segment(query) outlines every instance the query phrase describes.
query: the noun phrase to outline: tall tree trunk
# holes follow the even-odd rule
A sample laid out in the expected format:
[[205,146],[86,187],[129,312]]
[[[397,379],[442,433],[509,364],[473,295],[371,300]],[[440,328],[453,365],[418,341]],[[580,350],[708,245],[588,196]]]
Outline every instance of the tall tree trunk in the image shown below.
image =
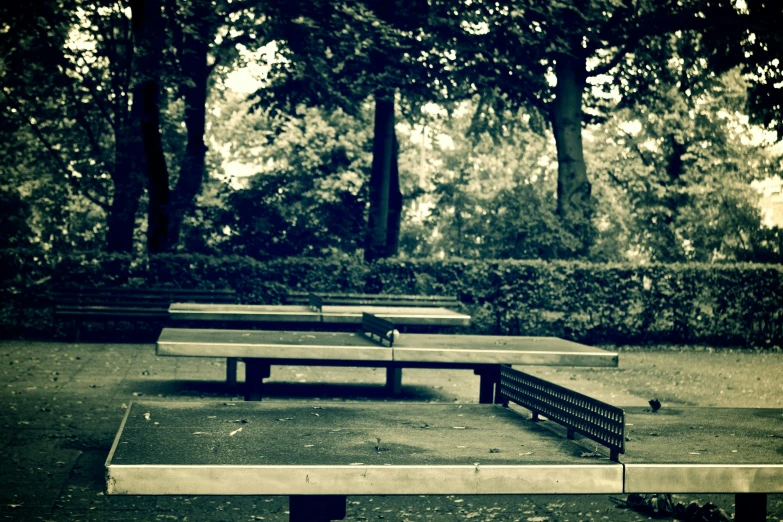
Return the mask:
[[[109,252],[117,252],[130,253],[133,249],[133,237],[136,220],[136,215],[144,187],[144,180],[134,159],[129,153],[118,151],[118,158],[112,174],[114,189],[112,200],[107,218],[107,242],[106,247]],[[128,149],[127,144],[123,144],[122,149]]]
[[684,250],[680,240],[677,236],[676,223],[682,208],[687,204],[687,194],[682,190],[684,186],[682,177],[686,170],[684,157],[688,150],[687,144],[679,142],[675,134],[668,134],[666,138],[668,145],[668,156],[665,170],[667,177],[665,181],[666,185],[666,191],[660,201],[661,206],[668,210],[657,217],[659,223],[660,235],[659,260],[665,262],[682,262],[686,260]]
[[206,172],[206,154],[207,148],[204,141],[206,126],[206,104],[208,93],[208,82],[210,71],[208,64],[209,43],[214,33],[214,11],[207,0],[192,1],[193,17],[185,23],[192,23],[196,32],[184,32],[181,57],[183,70],[188,74],[189,84],[183,88],[185,105],[184,116],[187,135],[186,149],[180,166],[179,177],[172,193],[169,215],[169,241],[173,247],[179,242],[183,220],[193,206],[196,198],[200,191]]
[[160,0],[131,0],[133,29],[139,60],[140,79],[141,133],[148,178],[149,203],[148,208],[147,250],[151,253],[163,252],[171,246],[168,237],[168,220],[169,188],[168,171],[163,150],[160,126],[160,72],[162,28],[163,24]]
[[147,248],[149,253],[160,253],[171,247],[168,235],[169,179],[163,150],[160,129],[159,96],[157,83],[150,81],[143,84],[142,105],[142,136],[144,147],[148,178],[148,215]]
[[583,119],[582,106],[582,98],[586,85],[586,57],[561,54],[556,57],[555,71],[557,79],[551,117],[557,152],[558,163],[557,212],[566,228],[582,242],[581,254],[586,253],[593,241],[591,186],[588,180],[584,158],[581,132]]
[[388,231],[390,200],[390,187],[392,164],[392,158],[394,150],[394,90],[380,89],[375,93],[375,106],[373,152],[373,157],[369,189],[369,204],[368,227],[364,257],[366,262],[370,262],[387,256]]
[[[137,103],[132,105],[130,114],[119,118],[120,126],[115,137],[115,161],[112,176],[114,188],[112,200],[107,219],[107,250],[111,252],[123,252],[128,253],[133,250],[133,237],[139,202],[144,190],[143,164],[143,149],[139,128],[141,109],[141,105]],[[140,89],[136,87],[134,95],[135,100],[141,98]]]

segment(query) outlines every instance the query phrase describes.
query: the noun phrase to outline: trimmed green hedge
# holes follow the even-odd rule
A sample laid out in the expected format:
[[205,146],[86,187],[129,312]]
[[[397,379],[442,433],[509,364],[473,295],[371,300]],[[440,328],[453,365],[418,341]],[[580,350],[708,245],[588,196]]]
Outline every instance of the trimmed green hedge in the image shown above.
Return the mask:
[[589,343],[700,343],[719,345],[772,347],[783,345],[783,272],[779,266],[742,264],[722,265],[691,264],[669,265],[592,264],[577,262],[432,260],[386,260],[368,265],[357,259],[294,258],[262,262],[246,257],[213,257],[197,255],[160,255],[135,261],[128,256],[87,253],[58,256],[37,252],[10,250],[0,252],[0,328],[7,336],[46,337],[55,334],[48,291],[53,287],[86,285],[165,286],[188,288],[235,288],[242,303],[279,303],[288,290],[457,295],[474,319],[471,331],[490,334],[514,334],[561,337]]

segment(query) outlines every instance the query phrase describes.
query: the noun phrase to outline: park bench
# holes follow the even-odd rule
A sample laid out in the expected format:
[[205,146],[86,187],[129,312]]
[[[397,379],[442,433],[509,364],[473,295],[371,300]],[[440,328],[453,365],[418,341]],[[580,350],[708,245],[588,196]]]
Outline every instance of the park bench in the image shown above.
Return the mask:
[[433,307],[446,308],[458,306],[460,303],[456,296],[399,295],[389,294],[330,293],[314,292],[289,292],[284,299],[285,304],[300,305],[311,305],[314,294],[325,305],[356,305],[379,306],[389,306],[398,307],[402,306],[415,307]]
[[553,337],[546,337],[396,333],[390,338],[389,332],[397,331],[395,322],[365,313],[358,332],[291,331],[164,328],[155,347],[158,356],[184,356],[242,358],[246,367],[245,397],[250,400],[261,400],[264,378],[271,376],[271,365],[302,365],[384,367],[387,371],[387,389],[391,394],[400,393],[402,368],[434,368],[471,369],[480,376],[480,402],[491,402],[495,392],[500,364],[576,366],[618,366],[618,354]]
[[63,322],[72,321],[75,325],[75,338],[79,340],[83,324],[87,322],[105,322],[112,321],[165,323],[168,318],[168,309],[172,302],[183,301],[227,303],[236,301],[236,293],[231,289],[206,289],[99,287],[60,288],[51,293],[55,321]]
[[502,368],[498,397],[500,404],[452,404],[381,402],[333,403],[298,401],[237,402],[173,401],[131,402],[106,462],[107,492],[112,495],[288,495],[291,521],[338,521],[346,516],[346,496],[373,495],[618,494],[629,493],[735,493],[737,521],[765,521],[767,493],[783,493],[783,456],[779,450],[783,432],[783,410],[680,407],[622,409],[508,367]]

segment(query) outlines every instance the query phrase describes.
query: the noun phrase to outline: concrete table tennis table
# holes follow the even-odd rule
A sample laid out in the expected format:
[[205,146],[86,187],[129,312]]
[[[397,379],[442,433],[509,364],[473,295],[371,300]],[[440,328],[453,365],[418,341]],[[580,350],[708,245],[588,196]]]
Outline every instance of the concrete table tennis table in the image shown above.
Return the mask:
[[471,316],[441,307],[426,307],[357,305],[331,305],[325,304],[320,307],[304,305],[262,305],[173,303],[169,308],[169,317],[172,322],[194,321],[207,322],[252,323],[259,326],[272,325],[282,325],[337,328],[347,325],[357,326],[361,324],[363,312],[390,319],[400,328],[411,327],[458,327],[470,325]]
[[[692,408],[623,410],[506,367],[501,382],[503,402],[512,401],[511,409],[498,404],[354,403],[316,403],[301,401],[231,402],[132,402],[106,462],[108,494],[138,495],[289,495],[291,521],[344,519],[346,495],[616,494],[629,493],[732,493],[736,495],[736,520],[765,521],[767,493],[783,493],[783,410]],[[532,410],[532,416],[516,405]]]
[[[618,353],[550,337],[431,334],[402,334],[389,344],[363,332],[370,330],[363,325],[362,331],[354,333],[349,332],[189,329],[164,328],[158,340],[155,353],[160,356],[182,356],[242,358],[246,365],[245,397],[249,400],[261,400],[263,379],[271,375],[271,364],[284,365],[305,365],[385,367],[387,371],[387,387],[392,394],[400,392],[400,368],[427,368],[472,369],[480,378],[480,403],[492,403],[501,365],[618,366]],[[380,322],[377,334],[393,332],[394,324],[377,317]]]
[[[336,331],[349,331],[357,328],[361,325],[363,314],[367,313],[390,320],[402,331],[413,330],[439,331],[444,328],[464,327],[470,324],[471,316],[438,306],[430,306],[444,300],[435,298],[425,306],[412,306],[403,304],[419,302],[412,299],[395,300],[385,299],[385,303],[403,303],[394,305],[379,305],[371,301],[361,302],[362,295],[347,294],[332,304],[322,296],[308,293],[309,304],[268,305],[172,303],[169,308],[169,318],[171,326],[186,325],[251,325],[255,328],[274,330],[298,329]],[[237,357],[227,357],[227,381],[231,386],[236,383]],[[389,369],[390,382],[397,382],[402,378],[399,370]],[[335,300],[334,295],[325,298]],[[358,304],[344,304],[354,302]]]

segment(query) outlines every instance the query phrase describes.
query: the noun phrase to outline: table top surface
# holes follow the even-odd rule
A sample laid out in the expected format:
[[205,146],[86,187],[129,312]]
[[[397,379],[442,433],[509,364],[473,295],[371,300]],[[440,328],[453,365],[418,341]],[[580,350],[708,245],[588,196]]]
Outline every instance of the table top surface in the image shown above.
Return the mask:
[[619,354],[553,337],[405,333],[400,335],[390,347],[388,342],[381,343],[360,332],[324,332],[163,328],[157,343],[157,355],[267,358],[280,359],[374,360],[387,362],[416,363],[513,364],[589,366],[617,366]]
[[294,401],[247,402],[151,401],[132,403],[107,461],[109,492],[129,494],[411,494],[673,492],[783,492],[783,409],[664,408],[657,412],[635,407],[626,411],[627,445],[619,463],[611,461],[589,439],[568,440],[562,428],[549,421],[534,423],[525,410],[494,405],[379,402],[329,403]]
[[175,320],[224,321],[314,323],[361,324],[362,312],[369,313],[390,320],[401,326],[466,326],[470,324],[470,316],[450,309],[438,307],[390,306],[358,305],[324,305],[321,311],[317,311],[306,305],[263,305],[172,303],[169,308],[169,317]]
[[266,401],[262,402],[133,402],[107,461],[110,492],[133,494],[344,494],[439,494],[481,492],[620,492],[621,466],[604,458],[584,457],[593,451],[561,436],[509,409],[494,405],[454,405],[397,403],[393,402],[335,403]]
[[626,408],[626,453],[621,459],[625,466],[627,492],[639,492],[664,491],[673,493],[702,492],[726,493],[747,492],[783,492],[783,409],[709,408],[665,406],[656,412],[641,408]]

